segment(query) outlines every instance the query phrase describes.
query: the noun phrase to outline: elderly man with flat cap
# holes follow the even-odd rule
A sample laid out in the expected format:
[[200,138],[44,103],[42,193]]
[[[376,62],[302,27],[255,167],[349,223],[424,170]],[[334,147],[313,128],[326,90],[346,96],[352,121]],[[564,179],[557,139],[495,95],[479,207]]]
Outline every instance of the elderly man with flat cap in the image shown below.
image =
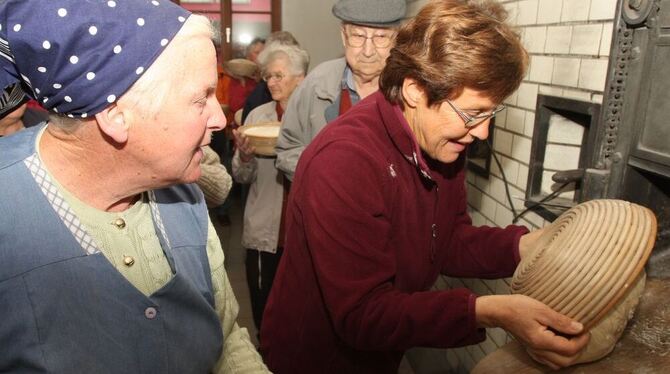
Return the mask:
[[202,192],[192,183],[200,176],[201,147],[208,143],[212,132],[224,128],[225,119],[215,96],[217,79],[213,29],[206,17],[194,16],[167,0],[86,1],[64,0],[6,0],[0,3],[0,88],[19,83],[51,113],[49,122],[0,139],[0,292],[0,372],[63,373],[215,373],[267,372],[246,331],[236,324],[238,307],[223,266],[223,250],[207,214]]
[[333,14],[342,21],[341,34],[344,50],[344,57],[322,63],[311,72],[293,94],[289,102],[282,121],[282,127],[276,146],[277,155],[276,166],[292,181],[299,158],[305,148],[327,123],[332,121],[358,102],[378,90],[379,77],[392,47],[396,29],[406,12],[406,0],[340,0],[332,8]]

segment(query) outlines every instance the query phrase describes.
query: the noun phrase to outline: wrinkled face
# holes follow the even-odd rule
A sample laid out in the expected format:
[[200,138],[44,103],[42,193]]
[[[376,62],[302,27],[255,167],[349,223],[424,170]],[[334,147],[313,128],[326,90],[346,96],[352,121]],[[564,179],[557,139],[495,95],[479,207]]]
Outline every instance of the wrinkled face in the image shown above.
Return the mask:
[[217,78],[215,50],[210,38],[201,37],[175,38],[149,69],[155,68],[160,62],[167,67],[161,74],[171,81],[170,89],[156,115],[152,116],[138,112],[130,126],[127,147],[133,150],[143,172],[149,172],[153,185],[162,186],[177,183],[190,183],[196,181],[201,174],[200,163],[203,155],[201,147],[210,143],[212,131],[218,131],[225,127],[226,121],[215,95]]
[[355,25],[347,24],[342,27],[341,34],[345,50],[345,57],[354,74],[367,79],[371,79],[379,76],[385,65],[388,56],[393,45],[395,32],[391,29],[366,27]]
[[[419,101],[415,108],[405,108],[405,115],[421,149],[433,159],[446,163],[454,162],[465,149],[467,145],[473,142],[475,138],[483,140],[487,138],[489,133],[490,118],[471,128],[466,128],[463,118],[445,101],[433,107],[426,106],[425,95],[419,95]],[[475,116],[493,111],[497,105],[482,92],[465,88],[461,95],[450,101],[454,106],[469,116]]]
[[263,77],[266,81],[273,100],[279,102],[286,102],[296,87],[302,80],[303,75],[296,76],[291,74],[288,58],[280,57],[275,59],[267,65]]

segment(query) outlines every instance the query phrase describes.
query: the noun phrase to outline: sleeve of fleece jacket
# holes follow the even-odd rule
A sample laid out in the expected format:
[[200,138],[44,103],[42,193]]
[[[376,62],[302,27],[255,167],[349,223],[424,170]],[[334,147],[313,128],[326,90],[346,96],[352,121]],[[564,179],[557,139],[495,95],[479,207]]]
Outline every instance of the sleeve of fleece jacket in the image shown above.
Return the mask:
[[379,166],[374,164],[363,146],[338,141],[329,145],[301,169],[300,181],[294,202],[302,215],[304,231],[320,289],[336,333],[349,345],[361,350],[403,350],[417,346],[445,348],[473,344],[484,340],[484,330],[476,327],[474,308],[475,296],[467,289],[414,292],[402,292],[394,288],[392,283],[397,271],[403,264],[397,262],[389,241],[391,225],[387,214],[388,197]]
[[[454,237],[449,245],[449,255],[443,265],[442,270],[443,274],[456,277],[473,277],[489,279],[510,277],[513,273],[520,260],[518,246],[521,236],[527,233],[528,229],[522,226],[510,225],[504,228],[484,226],[476,227],[472,225],[472,221],[467,211],[467,204],[465,184],[465,171],[462,167],[455,182],[460,185],[457,210],[458,214],[455,223]],[[458,162],[464,162],[464,158],[460,158]]]

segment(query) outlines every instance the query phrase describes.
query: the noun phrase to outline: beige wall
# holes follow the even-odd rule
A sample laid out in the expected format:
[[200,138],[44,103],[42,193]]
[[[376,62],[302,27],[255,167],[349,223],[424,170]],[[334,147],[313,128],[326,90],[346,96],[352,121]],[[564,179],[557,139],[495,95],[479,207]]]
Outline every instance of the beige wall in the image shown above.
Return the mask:
[[343,56],[343,50],[340,35],[340,21],[332,15],[331,9],[336,0],[282,0],[282,21],[283,29],[292,33],[309,53],[311,61],[310,69],[324,61]]

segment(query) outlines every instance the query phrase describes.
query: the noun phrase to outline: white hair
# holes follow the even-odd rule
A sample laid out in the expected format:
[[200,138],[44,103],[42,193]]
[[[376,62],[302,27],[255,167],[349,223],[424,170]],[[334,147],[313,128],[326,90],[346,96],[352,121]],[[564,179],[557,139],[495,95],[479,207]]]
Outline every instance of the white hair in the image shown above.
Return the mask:
[[201,15],[191,15],[179,31],[165,49],[145,72],[121,98],[126,100],[134,107],[139,107],[142,112],[149,116],[155,116],[162,106],[165,99],[171,90],[176,88],[177,83],[181,81],[189,68],[186,64],[182,55],[194,52],[181,48],[176,48],[181,40],[202,36],[211,39],[215,44],[219,44],[220,36],[218,31],[207,18]]
[[309,56],[307,52],[299,47],[294,45],[289,45],[275,44],[273,43],[265,48],[258,56],[258,61],[264,73],[268,65],[278,59],[285,58],[289,63],[289,69],[292,74],[297,76],[302,75],[306,75],[309,64]]

